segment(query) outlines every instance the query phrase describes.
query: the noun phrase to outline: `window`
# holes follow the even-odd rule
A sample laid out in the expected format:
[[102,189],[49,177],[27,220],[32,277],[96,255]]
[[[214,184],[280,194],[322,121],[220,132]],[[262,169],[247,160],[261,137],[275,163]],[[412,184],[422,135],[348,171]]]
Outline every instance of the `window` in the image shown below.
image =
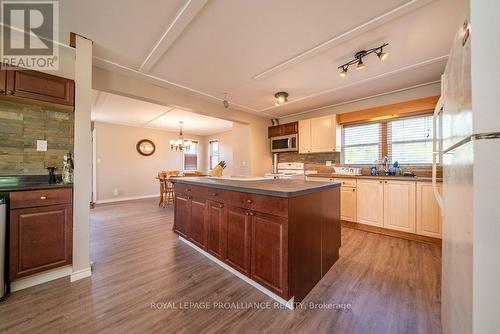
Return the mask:
[[388,156],[392,162],[397,161],[403,164],[432,164],[432,149],[433,127],[433,116],[421,116],[388,121]]
[[210,141],[209,142],[209,154],[210,164],[209,168],[212,169],[219,163],[219,144],[218,140],[212,140]]
[[432,115],[425,115],[423,116],[400,118],[388,121],[367,123],[355,125],[348,125],[343,128],[342,133],[343,163],[348,165],[351,164],[370,165],[376,160],[380,160],[386,155],[392,163],[396,161],[402,164],[413,165],[428,165],[432,163],[432,148],[433,126],[433,119]]
[[342,137],[344,159],[343,164],[372,164],[374,161],[379,159],[381,154],[381,123],[371,123],[367,124],[348,126],[344,127],[342,132],[343,138]]
[[[196,141],[190,141],[191,145],[184,150],[184,170],[191,171],[197,170],[198,168],[198,161],[197,157],[198,151],[198,142]],[[185,140],[185,143],[189,141]]]

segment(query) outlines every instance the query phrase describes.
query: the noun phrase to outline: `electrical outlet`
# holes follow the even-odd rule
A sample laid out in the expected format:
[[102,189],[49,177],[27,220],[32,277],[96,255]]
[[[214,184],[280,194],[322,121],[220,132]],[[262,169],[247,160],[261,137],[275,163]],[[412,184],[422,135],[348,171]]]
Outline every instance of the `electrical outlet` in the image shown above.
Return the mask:
[[325,165],[329,167],[332,166],[332,161],[326,161]]
[[118,196],[119,192],[118,194],[118,189],[114,189],[113,192],[113,194],[115,197]]
[[38,140],[36,141],[37,145],[37,151],[47,151],[47,141],[45,140]]

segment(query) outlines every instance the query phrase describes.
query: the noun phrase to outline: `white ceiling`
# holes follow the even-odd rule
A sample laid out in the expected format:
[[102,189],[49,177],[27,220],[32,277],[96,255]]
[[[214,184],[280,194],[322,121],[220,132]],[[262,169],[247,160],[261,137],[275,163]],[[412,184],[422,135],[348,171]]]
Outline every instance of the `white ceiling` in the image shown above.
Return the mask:
[[[279,117],[306,110],[436,81],[443,72],[453,37],[461,26],[464,0],[364,0],[352,1],[330,0],[275,0],[271,3],[267,0],[151,0],[147,4],[133,0],[66,0],[61,3],[61,42],[67,42],[70,30],[94,40],[95,64],[112,63],[164,80],[167,86],[172,84],[188,88],[190,94],[200,93],[220,100],[226,91],[233,107],[265,116]],[[367,68],[362,71],[351,70],[346,78],[339,77],[337,67],[350,59],[356,51],[377,46],[388,41],[389,58],[381,64],[374,54],[366,58]],[[274,106],[274,92],[285,90],[290,94],[288,105]]]
[[230,130],[232,127],[232,122],[206,116],[190,112],[176,108],[163,106],[126,97],[93,90],[93,101],[91,118],[94,121],[165,130],[172,131],[179,131],[179,121],[184,121],[183,127],[185,134],[202,135],[210,135],[216,133]]

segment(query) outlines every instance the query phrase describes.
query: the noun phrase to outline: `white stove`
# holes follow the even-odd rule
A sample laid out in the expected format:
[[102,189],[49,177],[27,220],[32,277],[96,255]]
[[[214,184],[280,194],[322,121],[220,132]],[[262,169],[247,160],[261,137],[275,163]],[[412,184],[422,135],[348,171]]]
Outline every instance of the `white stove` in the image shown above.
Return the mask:
[[285,163],[278,163],[277,168],[278,173],[266,173],[265,176],[268,177],[273,177],[276,179],[304,179],[305,175],[304,167],[304,163],[296,162],[289,162]]

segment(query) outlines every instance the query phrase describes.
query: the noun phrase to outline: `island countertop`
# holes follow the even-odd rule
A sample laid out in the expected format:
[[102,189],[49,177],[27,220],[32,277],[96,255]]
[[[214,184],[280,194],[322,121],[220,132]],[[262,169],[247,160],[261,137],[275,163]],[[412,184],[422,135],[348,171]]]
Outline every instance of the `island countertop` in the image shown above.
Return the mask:
[[197,186],[203,186],[220,189],[231,190],[242,192],[264,195],[279,197],[290,198],[320,191],[330,188],[340,187],[341,182],[318,182],[295,179],[276,179],[254,180],[238,180],[220,179],[209,177],[174,177],[170,179],[172,182]]

